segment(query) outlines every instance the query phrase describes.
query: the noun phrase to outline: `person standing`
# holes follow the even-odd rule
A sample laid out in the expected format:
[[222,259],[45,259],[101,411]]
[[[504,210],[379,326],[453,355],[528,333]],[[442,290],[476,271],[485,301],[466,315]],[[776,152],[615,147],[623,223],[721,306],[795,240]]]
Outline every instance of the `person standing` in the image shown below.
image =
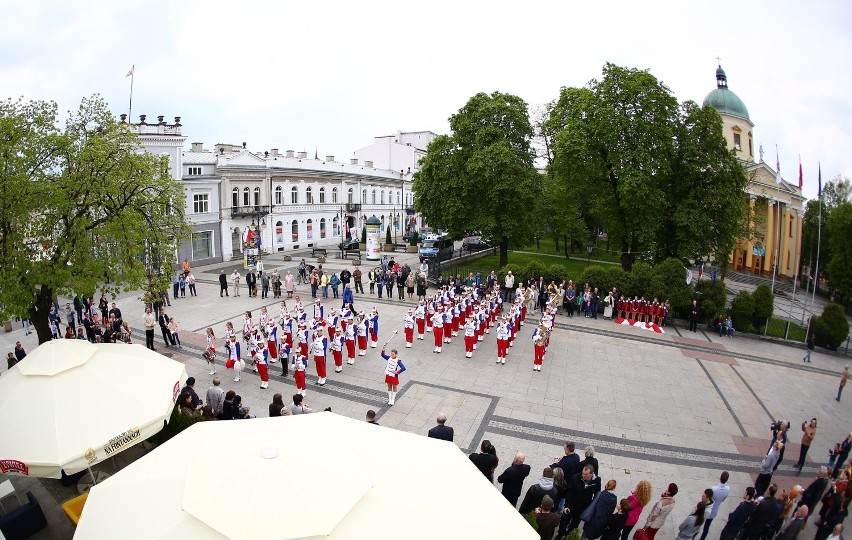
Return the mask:
[[716,517],[719,511],[721,505],[728,497],[730,487],[726,484],[729,479],[729,474],[727,471],[723,471],[720,476],[720,483],[712,487],[713,495],[713,502],[711,511],[709,516],[705,521],[702,534],[699,540],[705,540],[712,522]]
[[235,297],[240,296],[239,292],[241,276],[236,268],[231,275],[231,280],[233,285],[233,289],[235,293]]
[[648,540],[654,540],[656,533],[662,528],[675,505],[675,497],[678,492],[678,486],[674,483],[670,483],[659,499],[652,508],[644,526],[645,533]]
[[502,493],[507,500],[514,506],[516,506],[521,493],[524,481],[529,474],[531,470],[530,466],[525,464],[525,454],[519,451],[516,454],[511,465],[497,478],[498,483],[503,484]]
[[755,492],[754,488],[750,486],[745,491],[743,495],[743,501],[738,505],[736,509],[729,514],[727,522],[720,534],[720,540],[735,540],[756,507],[754,500],[755,496]]
[[801,426],[803,434],[801,443],[800,454],[796,467],[801,473],[807,453],[816,433],[817,427],[817,419],[813,417],[809,423],[803,422]]
[[227,277],[225,273],[224,269],[222,269],[218,278],[220,287],[220,297],[229,296]]
[[151,350],[155,350],[154,345],[154,328],[157,322],[157,320],[152,311],[152,307],[146,307],[143,317],[143,324],[146,336],[146,347]]
[[261,287],[261,298],[264,299],[268,297],[269,290],[270,286],[270,278],[268,274],[262,272],[260,275]]
[[688,316],[688,330],[695,332],[697,331],[697,324],[700,312],[697,300],[693,300],[690,309]]
[[362,272],[357,266],[352,274],[352,278],[354,283],[355,291],[357,293],[364,294],[362,279]]
[[189,288],[190,294],[192,297],[197,296],[196,283],[194,274],[190,272],[186,277],[186,282]]
[[249,297],[257,297],[257,279],[254,270],[250,267],[248,272],[246,276],[246,283]]
[[814,333],[809,333],[806,343],[806,353],[802,360],[805,362],[811,362],[811,355],[814,350],[815,346],[814,341]]
[[387,385],[388,395],[388,405],[394,405],[395,399],[397,392],[399,381],[399,375],[407,369],[397,355],[399,351],[392,349],[389,356],[385,353],[385,348],[388,343],[386,341],[381,350],[381,357],[386,360],[385,377],[385,381]]
[[212,382],[214,384],[208,390],[206,394],[206,403],[211,409],[212,413],[218,416],[222,414],[225,397],[225,392],[220,386],[221,382],[219,378],[215,377]]
[[161,308],[158,320],[162,333],[164,342],[167,348],[174,345],[174,342],[172,340],[172,336],[168,326],[171,319],[165,312],[164,308]]
[[453,428],[445,425],[447,418],[444,413],[439,413],[436,420],[438,425],[437,425],[429,430],[427,436],[430,438],[434,438],[451,442],[453,442],[454,432]]
[[701,529],[705,520],[705,511],[706,507],[704,501],[698,502],[693,512],[683,520],[678,529],[678,534],[675,540],[692,540],[698,533]]
[[780,452],[783,447],[783,443],[775,442],[763,460],[757,477],[755,481],[755,486],[756,496],[761,497],[770,485],[775,465],[780,455]]
[[849,367],[847,364],[841,376],[836,401],[840,402],[841,395],[849,377]]
[[620,532],[620,536],[621,540],[628,540],[630,537],[630,533],[639,519],[644,508],[648,503],[652,496],[652,488],[650,483],[646,480],[642,480],[638,482],[637,486],[627,499],[630,505],[626,518]]
[[324,386],[326,379],[326,353],[328,346],[328,339],[324,337],[322,328],[321,327],[316,330],[314,339],[311,346],[313,354],[313,359],[318,379],[316,384],[320,386]]

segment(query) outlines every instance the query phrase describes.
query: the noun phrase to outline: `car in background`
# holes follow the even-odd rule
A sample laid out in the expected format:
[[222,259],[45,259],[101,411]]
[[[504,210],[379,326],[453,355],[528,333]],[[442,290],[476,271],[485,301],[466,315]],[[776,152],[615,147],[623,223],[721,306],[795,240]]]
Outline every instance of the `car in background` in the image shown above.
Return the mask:
[[338,249],[342,250],[342,251],[359,249],[359,245],[360,243],[358,239],[353,238],[349,240],[345,240],[338,245]]
[[480,238],[470,241],[463,242],[462,249],[467,250],[471,252],[480,251],[493,247],[488,243],[484,241]]

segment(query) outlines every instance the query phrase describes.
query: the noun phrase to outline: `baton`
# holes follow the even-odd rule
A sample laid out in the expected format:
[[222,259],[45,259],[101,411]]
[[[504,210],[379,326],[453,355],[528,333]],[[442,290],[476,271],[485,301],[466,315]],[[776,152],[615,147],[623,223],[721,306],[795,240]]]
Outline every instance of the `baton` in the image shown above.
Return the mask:
[[398,329],[396,330],[394,330],[392,335],[391,336],[385,343],[383,347],[384,348],[388,345],[391,339],[397,334],[398,334]]

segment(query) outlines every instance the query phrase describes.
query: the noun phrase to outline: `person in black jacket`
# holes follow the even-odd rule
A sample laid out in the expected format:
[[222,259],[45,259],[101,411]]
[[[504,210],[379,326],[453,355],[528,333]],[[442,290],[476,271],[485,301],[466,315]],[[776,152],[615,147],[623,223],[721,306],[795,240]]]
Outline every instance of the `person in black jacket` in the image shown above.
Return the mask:
[[819,469],[817,478],[803,491],[801,499],[798,506],[806,505],[813,512],[816,508],[817,503],[819,502],[829,483],[828,478],[828,470],[824,465]]
[[469,456],[470,459],[489,481],[493,483],[493,474],[499,462],[496,452],[496,448],[486,439],[481,442],[481,453],[474,453]]
[[626,499],[622,499],[616,507],[616,512],[607,517],[600,540],[618,540],[621,536],[622,529],[625,525],[629,512],[632,507],[630,501]]
[[229,296],[227,277],[224,270],[221,270],[219,275],[220,293],[220,297],[227,296]]
[[171,333],[168,328],[168,324],[171,320],[169,316],[165,313],[165,309],[161,308],[158,320],[163,336],[163,338],[166,347],[174,346],[174,342],[172,339]]
[[453,442],[454,432],[453,428],[445,425],[447,418],[444,413],[440,413],[437,417],[436,421],[439,424],[428,431],[428,437]]
[[745,491],[743,496],[744,500],[738,505],[736,509],[729,514],[727,523],[720,533],[720,540],[734,540],[742,529],[748,519],[757,507],[757,505],[754,500],[756,491],[753,487],[749,486]]
[[553,469],[558,467],[562,469],[567,479],[572,478],[576,473],[580,472],[580,458],[575,452],[575,444],[571,441],[566,441],[564,448],[565,455],[560,458],[554,458],[554,463],[549,466]]
[[562,538],[569,532],[579,526],[581,515],[601,490],[601,479],[595,475],[593,465],[586,463],[581,471],[570,478],[565,508],[561,517],[559,531],[556,538]]
[[503,484],[502,493],[507,500],[514,506],[516,506],[521,493],[524,481],[529,474],[531,469],[529,465],[524,464],[525,456],[524,452],[518,452],[515,457],[512,463],[497,479],[498,483]]
[[746,524],[743,538],[746,540],[759,540],[763,535],[767,525],[773,521],[780,513],[783,509],[783,503],[779,511],[776,497],[777,485],[773,484],[769,487],[767,495],[756,507]]
[[540,506],[544,496],[547,495],[554,501],[558,499],[558,491],[554,485],[553,480],[553,471],[549,466],[543,470],[543,475],[539,482],[533,485],[528,489],[518,511],[523,515],[527,514]]

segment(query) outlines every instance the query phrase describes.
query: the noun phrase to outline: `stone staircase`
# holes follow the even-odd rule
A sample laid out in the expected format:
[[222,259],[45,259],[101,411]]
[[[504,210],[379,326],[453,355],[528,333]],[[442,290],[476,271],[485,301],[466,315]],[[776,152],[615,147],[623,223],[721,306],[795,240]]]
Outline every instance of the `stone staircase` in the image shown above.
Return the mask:
[[[771,278],[767,278],[750,274],[729,270],[726,275],[726,278],[736,282],[757,286],[765,283],[768,286],[772,286],[772,282]],[[780,279],[776,277],[775,284],[775,292],[791,294],[793,289],[793,285],[792,282],[786,279]]]

